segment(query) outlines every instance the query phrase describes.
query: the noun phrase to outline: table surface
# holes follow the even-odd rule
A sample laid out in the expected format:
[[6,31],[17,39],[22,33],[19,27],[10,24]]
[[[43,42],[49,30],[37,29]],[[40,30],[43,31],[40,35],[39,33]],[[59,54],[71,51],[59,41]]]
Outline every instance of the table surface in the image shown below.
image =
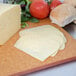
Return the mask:
[[[63,64],[50,68],[49,68],[39,71],[25,75],[21,75],[24,76],[76,76],[76,61],[72,61],[74,62],[71,62]],[[76,25],[72,23],[68,25],[63,28],[64,29],[75,39],[76,39]]]

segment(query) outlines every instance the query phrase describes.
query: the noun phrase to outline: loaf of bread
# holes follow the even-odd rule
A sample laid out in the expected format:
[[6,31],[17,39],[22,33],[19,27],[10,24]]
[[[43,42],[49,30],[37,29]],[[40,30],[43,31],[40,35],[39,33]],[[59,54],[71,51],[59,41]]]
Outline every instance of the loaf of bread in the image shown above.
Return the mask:
[[50,18],[52,22],[53,23],[54,23],[62,27],[63,27],[68,24],[76,20],[76,8],[75,8],[72,6],[68,4],[62,4],[58,6],[52,10],[50,14]]
[[64,0],[65,5],[66,4],[69,4],[75,7],[76,9],[76,0]]

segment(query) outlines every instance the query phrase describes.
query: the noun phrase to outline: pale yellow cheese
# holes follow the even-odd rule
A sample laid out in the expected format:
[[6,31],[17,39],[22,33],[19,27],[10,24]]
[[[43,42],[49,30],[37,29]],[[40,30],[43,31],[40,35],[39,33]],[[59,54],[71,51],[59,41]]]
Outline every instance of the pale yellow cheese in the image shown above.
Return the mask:
[[[45,37],[40,36],[42,35],[32,34],[33,33],[29,34],[20,38],[17,42],[16,41],[15,47],[21,50],[34,57],[35,58],[39,59],[39,60],[43,61],[56,51],[59,50],[60,45],[57,40],[51,39],[50,40],[49,36],[44,38]],[[54,47],[54,45],[55,45],[55,46]]]
[[0,4],[0,45],[2,45],[7,41],[20,29],[20,26],[21,22],[20,24],[21,20],[20,15],[21,10],[19,5],[3,4]]
[[[44,25],[40,27],[36,27],[31,29],[27,29],[20,32],[19,34],[20,34],[20,36],[24,36],[31,33],[41,34],[42,35],[44,31],[45,36],[47,36],[47,33],[53,33],[51,34],[51,37],[53,37],[53,39],[55,38],[62,45],[60,46],[60,50],[63,50],[65,48],[66,39],[65,37],[61,31],[59,31],[57,28],[54,27],[49,25]],[[60,40],[59,40],[59,37],[60,37]],[[54,35],[54,33],[56,34]],[[53,36],[56,36],[56,37]],[[49,35],[49,34],[48,34]],[[56,35],[57,35],[57,36]]]
[[[47,30],[47,31],[51,30],[52,31],[50,32],[54,32],[62,37],[65,43],[66,43],[67,40],[66,39],[64,35],[61,31],[54,27],[49,25],[42,25],[44,26],[36,27],[31,29],[27,29],[22,31],[19,33],[21,37],[22,36],[26,35],[26,33],[31,32],[35,32],[40,33],[38,32],[42,33],[40,32],[45,31]],[[53,30],[54,30],[55,31],[53,31]]]
[[59,51],[55,51],[51,56],[52,57],[54,57],[58,52]]
[[37,27],[33,28],[24,30],[19,33],[20,35],[20,39],[16,42],[15,47],[25,52],[33,57],[42,61],[43,61],[50,56],[52,56],[52,57],[56,55],[59,50],[63,50],[65,48],[65,44],[67,40],[66,39],[62,32],[57,29],[54,27],[50,25],[44,25],[42,26]]

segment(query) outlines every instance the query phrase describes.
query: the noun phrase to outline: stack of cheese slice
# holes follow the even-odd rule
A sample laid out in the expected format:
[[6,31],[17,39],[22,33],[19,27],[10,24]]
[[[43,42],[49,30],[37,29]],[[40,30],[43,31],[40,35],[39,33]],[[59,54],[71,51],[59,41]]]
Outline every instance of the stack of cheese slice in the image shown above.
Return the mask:
[[57,54],[58,50],[63,50],[65,47],[66,39],[62,32],[57,29],[54,27],[50,25],[44,25],[42,26],[41,26],[29,29],[24,30],[19,33],[20,35],[20,39],[16,42],[15,47],[25,52],[33,57],[38,59],[42,61],[43,61],[50,56],[55,56]]
[[21,21],[21,17],[20,13],[21,13],[20,5],[4,4],[0,4],[0,45],[2,45],[7,41],[19,30],[21,26],[20,27]]

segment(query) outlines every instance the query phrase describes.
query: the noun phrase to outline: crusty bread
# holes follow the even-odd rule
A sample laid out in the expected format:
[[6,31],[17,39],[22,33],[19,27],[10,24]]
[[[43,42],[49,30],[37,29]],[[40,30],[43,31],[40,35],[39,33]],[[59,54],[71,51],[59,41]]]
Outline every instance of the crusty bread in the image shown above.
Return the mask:
[[50,18],[52,21],[52,23],[54,23],[62,27],[63,27],[68,24],[74,21],[75,19],[76,21],[76,9],[72,6],[68,4],[63,4],[61,5],[60,5],[53,9],[50,14]]
[[[76,0],[64,0],[65,5],[66,4],[69,4],[75,7],[76,9]],[[76,20],[74,22],[76,25]]]
[[76,0],[64,0],[64,3],[69,4],[75,7],[76,7]]

